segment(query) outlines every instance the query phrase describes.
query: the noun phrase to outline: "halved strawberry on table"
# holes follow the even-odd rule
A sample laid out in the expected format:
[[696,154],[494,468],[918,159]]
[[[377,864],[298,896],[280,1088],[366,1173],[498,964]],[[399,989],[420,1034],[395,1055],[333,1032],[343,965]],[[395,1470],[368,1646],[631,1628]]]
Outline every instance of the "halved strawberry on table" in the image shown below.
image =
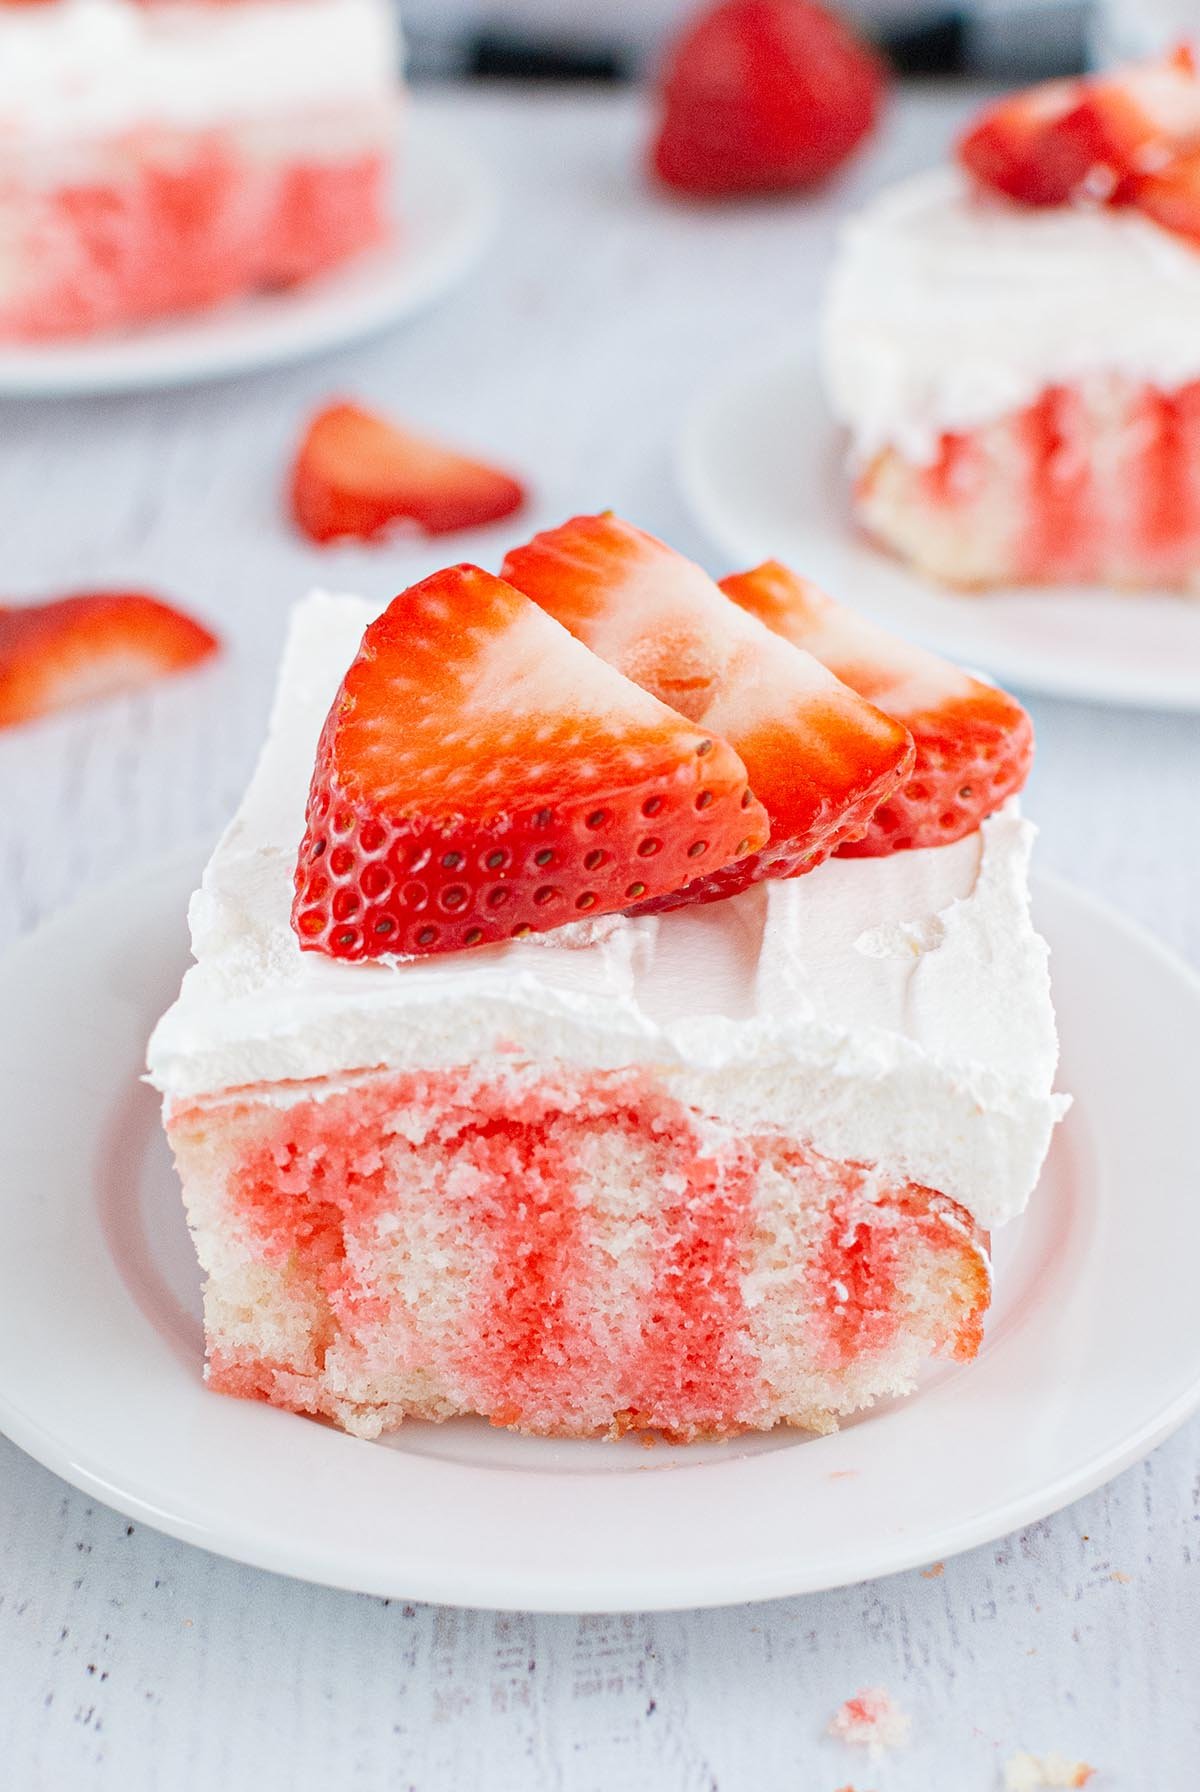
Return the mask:
[[200,663],[218,651],[219,641],[208,629],[180,611],[145,593],[103,592],[74,595],[44,602],[0,607],[0,728],[28,722],[81,703],[131,691]]
[[903,641],[841,605],[778,561],[771,561],[720,581],[722,590],[777,634],[810,652],[844,682],[910,730],[917,754],[908,780],[875,811],[864,837],[839,849],[845,856],[878,856],[902,850],[945,845],[968,834],[1025,784],[1033,757],[1033,729],[1029,716],[1014,698],[934,654]]
[[1016,93],[985,109],[958,141],[958,160],[978,182],[1015,200],[1034,206],[1052,206],[1067,203],[1085,184],[1093,162],[1092,150],[1074,134],[1061,132],[1063,121],[1075,110],[1084,92],[1084,83],[1073,78],[1044,83]]
[[323,409],[308,426],[298,450],[291,477],[291,507],[297,526],[320,545],[342,538],[374,539],[405,523],[433,536],[494,522],[518,509],[524,498],[522,485],[508,474],[405,429],[355,403],[339,402]]
[[771,819],[770,843],[739,864],[713,871],[709,861],[698,884],[654,901],[658,908],[723,897],[764,878],[793,876],[811,869],[844,841],[862,835],[876,809],[908,775],[914,749],[904,728],[857,695],[805,652],[786,644],[728,600],[702,569],[652,536],[611,514],[577,517],[507,554],[502,576],[525,592],[610,665],[697,724],[727,739],[746,764],[752,789]]
[[644,899],[666,896],[692,881],[699,864],[723,865],[761,848],[769,835],[766,814],[748,789],[746,768],[732,748],[709,728],[695,726],[607,666],[515,588],[474,566],[462,565],[437,573],[399,596],[368,629],[332,705],[320,739],[296,872],[292,922],[302,948],[358,960],[388,953],[432,954],[500,942],[627,908]]

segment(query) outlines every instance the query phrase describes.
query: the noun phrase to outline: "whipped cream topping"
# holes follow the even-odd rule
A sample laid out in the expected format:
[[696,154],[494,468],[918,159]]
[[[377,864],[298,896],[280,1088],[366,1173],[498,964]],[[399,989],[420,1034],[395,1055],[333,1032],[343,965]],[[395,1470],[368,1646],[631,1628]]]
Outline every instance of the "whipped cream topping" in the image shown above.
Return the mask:
[[0,145],[115,136],[134,127],[155,124],[197,130],[301,111],[322,112],[354,105],[385,106],[396,93],[399,45],[387,0],[238,0],[238,4],[138,4],[136,0],[58,0],[49,6],[0,6]]
[[1025,882],[1032,829],[1011,808],[956,845],[873,860],[833,860],[797,881],[765,882],[732,899],[651,918],[617,918],[507,945],[419,960],[346,964],[300,950],[290,927],[291,881],[318,732],[373,609],[359,600],[316,594],[295,612],[268,740],[243,805],[214,853],[189,911],[196,964],[149,1044],[151,1081],[173,1102],[275,1080],[333,1077],[379,1066],[399,1069],[565,1062],[602,1069],[650,1064],[678,1098],[739,1129],[787,1128],[834,1157],[869,1161],[952,1195],[990,1227],[1020,1210],[1036,1180],[1061,1103],[1051,1092],[1057,1054],[1044,945],[1031,927]]
[[1200,376],[1200,250],[1131,209],[1029,208],[978,191],[958,169],[943,167],[886,190],[844,227],[827,297],[822,337],[826,382],[834,414],[850,430],[855,456],[865,460],[889,445],[920,464],[935,459],[941,434],[983,425],[1031,403],[1046,386],[1111,371],[1170,390]]

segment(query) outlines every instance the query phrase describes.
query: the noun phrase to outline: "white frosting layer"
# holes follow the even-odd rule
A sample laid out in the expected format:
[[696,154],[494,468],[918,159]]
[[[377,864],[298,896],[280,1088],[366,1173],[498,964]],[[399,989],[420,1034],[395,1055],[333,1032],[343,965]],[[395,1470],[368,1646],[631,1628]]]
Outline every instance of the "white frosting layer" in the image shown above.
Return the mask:
[[828,391],[835,416],[850,429],[856,455],[865,459],[890,445],[920,463],[934,458],[941,433],[984,424],[1032,402],[1047,385],[1110,370],[1170,389],[1200,376],[1200,251],[1130,209],[1027,208],[978,193],[957,169],[942,168],[887,190],[845,227],[830,283],[824,323],[824,357]]
[[108,138],[149,123],[197,130],[303,112],[389,104],[398,81],[398,42],[388,0],[237,0],[237,4],[137,4],[135,0],[58,0],[50,6],[0,6],[0,143]]
[[650,1064],[678,1097],[738,1128],[785,1127],[834,1157],[871,1161],[954,1196],[990,1226],[1020,1211],[1036,1179],[1061,1102],[1050,1094],[1057,1053],[1044,946],[1029,922],[1026,877],[1031,828],[1012,811],[954,846],[870,860],[831,861],[799,881],[764,883],[736,898],[652,919],[618,920],[500,947],[423,960],[349,965],[300,951],[289,925],[291,879],[318,732],[372,610],[358,600],[315,595],[296,611],[268,741],[244,803],[212,858],[190,912],[196,964],[150,1042],[151,1080],[170,1097],[185,1098],[266,1081],[320,1077],[377,1066],[429,1068],[555,1060],[603,1068]]

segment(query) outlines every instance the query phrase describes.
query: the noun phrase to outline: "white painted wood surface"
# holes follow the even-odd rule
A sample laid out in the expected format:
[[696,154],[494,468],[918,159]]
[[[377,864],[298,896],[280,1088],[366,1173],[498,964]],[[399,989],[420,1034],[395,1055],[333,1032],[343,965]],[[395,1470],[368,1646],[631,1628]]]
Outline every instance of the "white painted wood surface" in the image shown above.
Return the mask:
[[[570,1619],[437,1611],[336,1594],[242,1568],[165,1539],[83,1499],[0,1439],[0,1786],[7,1792],[226,1792],[390,1787],[652,1792],[991,1792],[1014,1749],[1061,1750],[1097,1765],[1096,1792],[1186,1792],[1200,1781],[1200,1424],[1194,1423],[1144,1464],[1056,1518],[924,1575],[722,1613]],[[948,138],[955,107],[933,96],[909,104],[830,202],[689,211],[652,198],[635,174],[643,117],[630,99],[440,95],[425,102],[494,162],[508,189],[502,232],[484,267],[435,313],[391,337],[285,373],[152,397],[0,408],[0,484],[5,594],[128,582],[162,590],[219,622],[230,649],[214,671],[134,701],[0,738],[0,943],[99,880],[221,824],[245,779],[262,727],[287,604],[316,580],[384,597],[447,556],[497,562],[504,531],[444,543],[316,553],[287,530],[278,501],[288,453],[304,413],[332,392],[355,392],[529,473],[535,496],[525,527],[610,503],[703,558],[707,545],[677,500],[669,470],[673,433],[696,385],[753,342],[808,328],[835,211],[885,176],[934,157]],[[1100,892],[1200,963],[1200,720],[1036,701],[1041,750],[1028,805],[1042,825],[1041,860]],[[915,1720],[911,1749],[874,1765],[822,1735],[834,1707],[861,1686],[886,1683]]]

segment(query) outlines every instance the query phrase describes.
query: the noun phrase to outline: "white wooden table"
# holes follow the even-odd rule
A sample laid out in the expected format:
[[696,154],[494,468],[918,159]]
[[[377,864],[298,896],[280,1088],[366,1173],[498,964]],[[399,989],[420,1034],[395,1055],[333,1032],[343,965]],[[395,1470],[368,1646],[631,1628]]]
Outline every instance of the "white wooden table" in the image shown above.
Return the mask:
[[[1193,1423],[1148,1461],[1058,1517],[944,1567],[817,1597],[709,1614],[562,1619],[414,1608],[307,1587],[210,1557],[94,1506],[0,1440],[0,1785],[8,1792],[176,1792],[498,1787],[663,1792],[991,1792],[1014,1749],[1061,1750],[1097,1764],[1096,1792],[1185,1792],[1200,1780],[1200,1424]],[[634,172],[645,121],[632,98],[439,94],[425,102],[488,156],[507,188],[502,232],[483,268],[434,313],[392,336],[293,371],[154,397],[0,406],[3,591],[22,594],[128,581],[163,590],[217,621],[229,640],[224,662],[208,676],[0,740],[0,943],[108,876],[219,825],[236,799],[260,737],[287,605],[316,580],[385,598],[438,561],[418,545],[317,554],[284,527],[278,498],[286,457],[304,413],[332,392],[353,391],[529,473],[536,501],[522,528],[611,504],[703,558],[707,545],[678,502],[670,472],[673,436],[696,386],[752,342],[808,329],[835,212],[885,176],[933,158],[947,140],[956,108],[934,95],[908,105],[831,201],[693,213],[653,199]],[[1028,806],[1043,827],[1041,858],[1136,916],[1200,963],[1199,720],[1034,701],[1041,748]],[[822,1735],[842,1699],[870,1684],[887,1684],[915,1720],[911,1749],[873,1765]],[[496,562],[503,533],[449,542],[441,555]]]

